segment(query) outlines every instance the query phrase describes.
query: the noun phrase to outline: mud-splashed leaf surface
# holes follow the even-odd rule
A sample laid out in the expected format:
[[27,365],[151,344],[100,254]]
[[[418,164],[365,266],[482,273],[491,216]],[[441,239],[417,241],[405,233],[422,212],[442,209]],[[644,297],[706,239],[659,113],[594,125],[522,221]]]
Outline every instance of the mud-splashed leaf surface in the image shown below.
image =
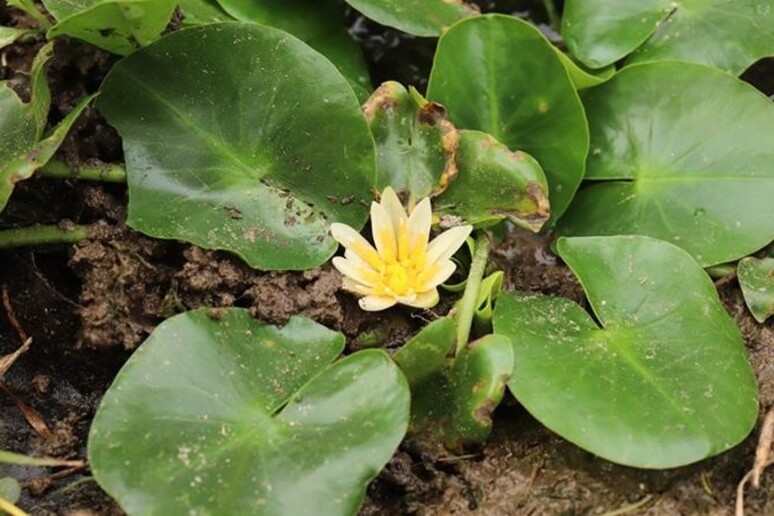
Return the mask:
[[491,414],[503,398],[506,383],[512,368],[512,352],[509,340],[501,336],[489,335],[465,347],[455,359],[449,358],[455,343],[456,326],[452,318],[442,318],[426,326],[393,356],[408,379],[411,389],[411,432],[427,439],[440,438],[449,449],[460,449],[465,445],[484,442],[491,432],[492,424]]
[[344,348],[344,337],[309,320],[295,317],[283,328],[261,325],[243,309],[215,311],[201,310],[179,315],[162,323],[128,361],[105,396],[92,427],[89,440],[89,460],[95,477],[129,514],[303,514],[313,510],[321,514],[354,514],[364,497],[366,485],[392,456],[408,426],[409,394],[405,378],[384,351],[366,350],[332,362]]
[[768,257],[760,259],[752,257],[741,259],[738,265],[738,279],[746,303],[754,318],[760,323],[764,323],[774,312],[774,258]]
[[4,209],[15,186],[19,182],[30,178],[38,169],[49,161],[64,140],[69,130],[78,117],[94,97],[88,97],[77,104],[48,134],[43,135],[47,122],[51,96],[46,76],[48,64],[53,56],[53,43],[49,43],[41,48],[34,60],[30,74],[31,99],[25,104],[5,82],[0,83],[0,148],[0,213]]
[[575,88],[556,50],[534,26],[515,18],[501,15],[485,15],[466,20],[455,25],[440,40],[428,88],[428,98],[445,106],[452,122],[460,129],[471,129],[486,132],[511,149],[526,152],[535,157],[543,168],[549,184],[551,209],[555,218],[563,213],[573,196],[583,176],[588,146],[588,131],[584,112]]
[[257,23],[277,28],[294,35],[328,58],[348,80],[361,101],[365,101],[372,89],[367,68],[360,48],[348,33],[339,9],[318,0],[219,0],[219,4],[232,16],[240,21]]
[[440,36],[449,26],[464,18],[478,14],[478,10],[474,8],[463,0],[346,0],[348,4],[369,18],[379,23],[417,36],[434,37]]
[[301,269],[314,267],[329,258],[338,246],[327,233],[331,222],[343,222],[359,229],[365,221],[375,174],[374,143],[351,88],[329,61],[293,36],[275,29],[252,24],[226,23],[191,28],[176,32],[135,53],[113,67],[104,84],[98,107],[123,136],[129,187],[129,225],[154,237],[186,240],[206,248],[229,250],[244,258],[251,266],[267,269]]
[[412,199],[412,203],[436,191],[444,189],[457,174],[457,168],[454,160],[458,138],[456,129],[447,119],[443,107],[426,101],[414,89],[410,92],[399,83],[391,81],[381,85],[363,106],[364,115],[369,124],[377,145],[377,189],[381,190],[388,186]]
[[547,181],[542,169],[536,160],[526,153],[519,151],[513,152],[488,134],[470,130],[461,130],[459,134],[459,144],[456,152],[457,176],[435,202],[436,209],[443,213],[461,217],[472,224],[487,226],[507,218],[519,226],[537,233],[550,216]]
[[604,458],[625,465],[647,468],[667,468],[688,464],[725,451],[741,441],[751,431],[757,416],[757,389],[738,328],[725,311],[708,276],[688,254],[672,244],[641,236],[562,238],[558,244],[559,253],[580,279],[599,324],[581,307],[567,299],[544,296],[504,294],[496,306],[494,320],[495,333],[510,337],[514,353],[514,372],[508,385],[517,399],[543,424],[572,442]]
[[43,4],[58,22],[47,32],[47,37],[68,36],[78,38],[115,54],[126,55],[158,38],[169,22],[177,4],[174,0],[43,0]]
[[580,61],[593,68],[609,65],[630,54],[627,63],[673,59],[707,64],[738,75],[760,58],[774,54],[774,0],[649,0],[643,1],[599,0],[568,0],[565,6],[562,33],[571,51]]
[[770,216],[774,186],[774,106],[768,98],[726,73],[699,64],[664,62],[628,66],[608,82],[587,92],[584,99],[591,130],[591,151],[588,158],[586,179],[601,181],[580,192],[559,224],[561,233],[569,236],[640,234],[669,241],[687,250],[703,265],[708,266],[735,260],[762,248],[774,238],[774,217]]

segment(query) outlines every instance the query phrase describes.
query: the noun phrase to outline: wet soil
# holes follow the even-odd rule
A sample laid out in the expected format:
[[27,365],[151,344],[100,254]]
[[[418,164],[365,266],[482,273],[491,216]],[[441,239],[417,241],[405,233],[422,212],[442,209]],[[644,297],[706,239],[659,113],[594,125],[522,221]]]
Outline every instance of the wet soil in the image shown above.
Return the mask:
[[[33,339],[32,347],[3,378],[9,389],[43,419],[52,434],[45,439],[36,433],[9,396],[0,392],[0,448],[24,454],[83,460],[86,456],[86,437],[96,406],[120,367],[155,326],[168,316],[197,306],[238,306],[248,308],[258,320],[279,325],[299,313],[346,334],[350,350],[376,344],[395,349],[423,323],[448,310],[449,302],[427,313],[397,309],[373,318],[359,311],[353,298],[339,289],[339,277],[328,265],[307,272],[269,273],[254,271],[232,256],[175,242],[152,240],[124,226],[126,199],[124,187],[35,179],[20,184],[0,219],[0,228],[69,220],[95,226],[91,238],[77,245],[0,251],[0,284],[5,286],[22,327]],[[361,514],[601,514],[611,511],[651,514],[732,514],[736,485],[751,465],[757,435],[722,456],[689,467],[657,472],[620,467],[592,456],[546,430],[510,397],[496,411],[493,435],[485,447],[457,456],[405,443],[370,487]],[[25,488],[19,506],[34,514],[122,514],[84,469],[59,477],[56,470],[2,465],[0,474],[17,478]],[[549,239],[514,230],[493,251],[494,265],[506,271],[506,289],[561,295],[584,304],[583,292],[571,273],[547,250]],[[346,15],[354,37],[362,44],[375,84],[390,78],[425,88],[435,42],[409,37],[367,21],[348,11]],[[53,93],[52,124],[59,120],[81,97],[96,90],[115,58],[76,41],[60,40],[49,73]],[[774,402],[774,325],[758,325],[747,313],[737,284],[730,280],[719,289],[726,307],[740,326],[761,390],[761,407],[770,407]],[[93,108],[77,124],[59,155],[74,164],[90,160],[122,161],[120,139]],[[32,40],[5,48],[0,66],[0,80],[11,80],[23,96],[30,62],[43,41]],[[747,493],[747,514],[774,514],[774,473],[765,473],[761,490]],[[513,13],[543,23],[540,2],[481,0],[481,9]],[[774,93],[770,59],[749,70],[744,77],[769,95]],[[0,308],[0,356],[13,351],[22,341]],[[0,1],[0,25],[28,26],[29,20]]]

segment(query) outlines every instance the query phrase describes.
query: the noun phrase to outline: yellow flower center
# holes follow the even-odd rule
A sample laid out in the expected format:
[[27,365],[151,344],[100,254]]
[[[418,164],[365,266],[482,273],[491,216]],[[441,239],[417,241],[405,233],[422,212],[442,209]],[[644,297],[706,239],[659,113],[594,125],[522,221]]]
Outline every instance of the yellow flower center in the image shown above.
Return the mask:
[[388,288],[397,295],[403,295],[407,294],[412,283],[409,275],[414,276],[413,271],[407,270],[401,263],[394,263],[386,266],[383,273],[381,274],[383,283]]

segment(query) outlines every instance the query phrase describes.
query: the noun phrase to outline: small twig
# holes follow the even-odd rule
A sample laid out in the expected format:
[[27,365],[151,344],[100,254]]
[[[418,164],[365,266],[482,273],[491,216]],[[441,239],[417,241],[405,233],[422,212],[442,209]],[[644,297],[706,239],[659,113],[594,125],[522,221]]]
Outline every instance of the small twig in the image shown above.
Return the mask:
[[[744,516],[745,513],[744,508],[744,490],[745,486],[752,476],[754,472],[753,468],[749,471],[748,471],[739,483],[737,487],[737,494],[735,508],[735,516]],[[773,459],[766,462],[763,466],[764,469],[768,467],[774,463],[774,459]]]
[[56,480],[68,477],[80,471],[84,470],[88,467],[88,463],[82,460],[82,463],[54,473],[34,478],[20,483],[21,488],[28,488],[43,483],[47,485]]
[[30,337],[23,343],[21,347],[14,352],[4,356],[0,357],[0,379],[2,379],[6,373],[10,368],[18,359],[21,355],[27,352],[32,342],[32,338]]
[[40,415],[20,398],[14,394],[2,380],[0,380],[0,389],[5,395],[9,397],[23,415],[33,429],[42,439],[46,440],[50,438],[52,434],[50,430]]
[[8,318],[18,335],[21,341],[24,343],[29,340],[29,336],[24,329],[18,319],[12,305],[9,292],[7,285],[3,285],[2,290],[2,301]]
[[643,506],[649,502],[653,497],[653,495],[646,495],[641,499],[634,503],[626,505],[614,510],[603,513],[603,516],[617,516],[629,513],[635,511]]
[[752,479],[752,484],[756,489],[760,487],[760,477],[765,467],[766,461],[768,460],[772,446],[772,442],[774,439],[774,405],[769,410],[764,419],[761,429],[755,455]]

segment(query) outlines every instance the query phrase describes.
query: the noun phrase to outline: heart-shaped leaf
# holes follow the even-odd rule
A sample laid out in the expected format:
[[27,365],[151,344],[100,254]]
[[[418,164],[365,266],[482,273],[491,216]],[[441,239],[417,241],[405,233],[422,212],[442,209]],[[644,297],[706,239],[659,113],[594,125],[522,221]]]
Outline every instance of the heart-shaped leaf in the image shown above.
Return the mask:
[[535,157],[543,168],[549,184],[551,209],[555,219],[563,213],[573,196],[583,176],[585,159],[588,151],[588,130],[583,109],[574,86],[556,50],[534,26],[513,17],[501,15],[485,15],[468,19],[456,24],[440,39],[428,87],[428,98],[444,105],[448,110],[450,120],[459,128],[479,130],[490,134],[510,149],[524,151]]
[[305,269],[321,264],[330,257],[338,246],[328,234],[330,222],[342,222],[359,229],[365,221],[375,175],[374,143],[357,100],[344,78],[328,60],[286,32],[253,24],[227,23],[201,26],[178,31],[116,63],[106,79],[98,107],[123,136],[130,196],[128,222],[131,226],[154,237],[183,239],[209,249],[222,249],[237,253],[252,266],[267,269]]
[[407,430],[410,394],[404,377],[385,352],[367,349],[330,364],[344,347],[344,336],[304,318],[292,318],[284,328],[261,325],[240,309],[213,311],[204,309],[176,316],[164,322],[132,356],[109,389],[95,417],[89,440],[89,460],[96,480],[130,514],[304,514],[312,509],[321,514],[354,514],[364,496],[366,485],[390,458]]
[[381,85],[363,106],[363,111],[376,141],[377,149],[377,189],[381,190],[389,186],[398,192],[408,194],[411,205],[415,201],[428,196],[435,190],[443,190],[457,174],[457,167],[454,158],[458,143],[457,131],[447,119],[445,110],[437,104],[428,102],[415,90],[409,91],[399,83],[391,81]]
[[751,257],[741,259],[738,265],[738,279],[746,303],[754,318],[760,323],[764,323],[774,312],[774,258],[769,257],[760,259]]
[[478,10],[469,5],[463,0],[346,0],[348,4],[369,18],[383,25],[393,27],[413,35],[431,37],[439,36],[450,26],[461,19],[478,14]]
[[110,52],[122,55],[130,54],[140,46],[144,46],[157,39],[168,23],[177,4],[176,0],[43,0],[44,7],[59,21],[46,33],[49,39],[64,35],[75,37]]
[[479,131],[463,130],[459,132],[459,140],[455,158],[458,174],[437,200],[436,209],[443,213],[461,217],[470,223],[480,226],[489,226],[506,218],[516,225],[537,232],[549,218],[548,186],[542,169],[536,160],[522,151],[513,152],[490,135]]
[[644,468],[667,468],[688,464],[722,452],[740,442],[751,431],[757,416],[757,387],[738,329],[720,302],[710,278],[688,254],[672,244],[642,236],[618,236],[559,239],[558,252],[577,275],[586,292],[599,324],[583,309],[568,299],[542,296],[503,294],[496,305],[494,320],[495,333],[511,337],[515,365],[509,388],[530,413],[552,430],[585,449],[614,462]]
[[449,449],[459,449],[465,445],[483,442],[489,435],[492,425],[491,414],[503,398],[506,383],[512,368],[512,352],[510,342],[502,336],[488,335],[464,347],[456,357],[450,356],[455,343],[456,325],[451,318],[445,317],[430,323],[401,348],[393,357],[408,379],[412,394],[411,421],[411,432],[425,437],[440,438]]
[[366,101],[372,88],[370,82],[368,70],[359,47],[348,33],[341,16],[340,9],[322,5],[320,0],[218,0],[220,5],[232,16],[241,21],[257,23],[274,27],[294,35],[328,58],[348,80],[361,101]]
[[607,181],[582,190],[560,223],[561,234],[575,236],[624,234],[642,234],[669,241],[683,247],[705,266],[736,260],[761,248],[774,238],[774,218],[768,215],[774,193],[774,107],[769,99],[741,81],[721,71],[697,64],[669,62],[628,66],[607,83],[588,91],[584,98],[591,129],[592,151],[588,159],[586,179]]
[[605,0],[567,0],[563,17],[562,32],[570,50],[580,61],[593,68],[609,65],[633,52],[627,62],[639,62],[672,59],[708,64],[738,75],[758,59],[774,54],[774,0],[657,0],[635,1]]

